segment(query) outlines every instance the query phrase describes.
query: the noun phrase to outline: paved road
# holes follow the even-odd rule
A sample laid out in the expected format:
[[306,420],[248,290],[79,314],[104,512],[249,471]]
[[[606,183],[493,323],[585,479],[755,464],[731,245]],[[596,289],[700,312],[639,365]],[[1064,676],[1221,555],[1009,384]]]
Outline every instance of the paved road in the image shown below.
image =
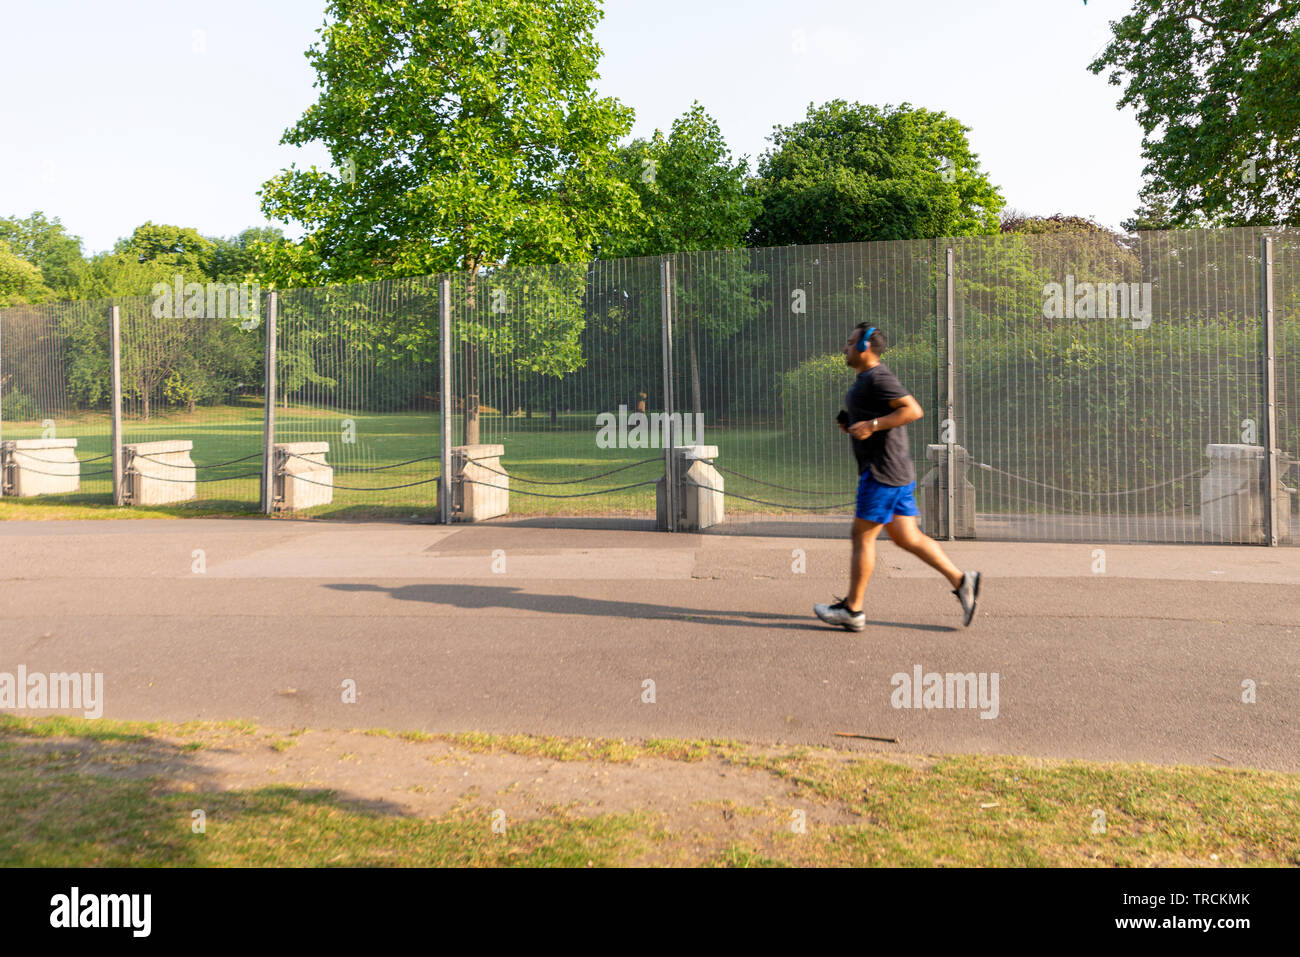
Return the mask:
[[[825,628],[810,617],[811,603],[842,593],[847,544],[835,541],[498,526],[461,527],[215,519],[0,523],[0,670],[104,672],[106,717],[169,720],[242,718],[279,726],[491,731],[617,737],[683,736],[842,745],[835,730],[898,738],[898,745],[851,741],[848,747],[919,752],[975,752],[1245,766],[1300,771],[1300,549],[1107,545],[1101,574],[1091,545],[956,543],[949,549],[958,564],[987,572],[980,617],[964,631],[946,582],[887,543],[868,595],[869,628],[857,635]],[[895,674],[911,675],[926,672],[998,675],[996,717],[989,692],[984,707],[897,708]],[[356,682],[357,701],[345,704],[341,688]],[[1254,682],[1256,702],[1242,702],[1246,681]]]

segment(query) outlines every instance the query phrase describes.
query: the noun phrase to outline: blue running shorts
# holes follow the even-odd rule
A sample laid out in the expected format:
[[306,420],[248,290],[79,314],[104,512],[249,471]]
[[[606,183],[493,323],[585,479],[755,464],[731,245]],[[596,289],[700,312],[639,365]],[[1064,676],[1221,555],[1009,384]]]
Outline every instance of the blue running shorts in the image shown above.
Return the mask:
[[879,483],[868,469],[861,474],[856,500],[856,518],[884,525],[890,523],[895,515],[918,516],[919,512],[915,498],[916,481],[903,486],[890,486]]

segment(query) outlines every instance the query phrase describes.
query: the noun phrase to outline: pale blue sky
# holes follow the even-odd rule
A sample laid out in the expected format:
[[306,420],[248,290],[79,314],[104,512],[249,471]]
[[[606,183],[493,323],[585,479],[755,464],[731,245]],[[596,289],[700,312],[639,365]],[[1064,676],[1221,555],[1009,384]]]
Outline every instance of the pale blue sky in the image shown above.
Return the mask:
[[[597,37],[604,51],[598,89],[636,109],[635,136],[665,128],[697,98],[718,120],[734,152],[757,159],[774,124],[798,121],[811,103],[837,98],[881,105],[905,102],[947,112],[972,128],[970,138],[984,168],[1012,206],[1033,213],[1083,213],[1114,227],[1132,212],[1141,180],[1140,130],[1130,111],[1114,109],[1120,90],[1085,69],[1109,38],[1108,22],[1128,12],[1126,0],[932,0],[911,4],[874,0],[608,0]],[[0,216],[42,210],[85,239],[87,252],[103,250],[145,220],[197,227],[205,235],[229,235],[263,222],[255,191],[289,162],[328,164],[323,148],[299,150],[277,145],[282,133],[314,99],[313,74],[303,54],[323,20],[324,0],[43,0],[37,4],[6,0],[0,36],[0,131]],[[805,52],[795,52],[800,30]]]

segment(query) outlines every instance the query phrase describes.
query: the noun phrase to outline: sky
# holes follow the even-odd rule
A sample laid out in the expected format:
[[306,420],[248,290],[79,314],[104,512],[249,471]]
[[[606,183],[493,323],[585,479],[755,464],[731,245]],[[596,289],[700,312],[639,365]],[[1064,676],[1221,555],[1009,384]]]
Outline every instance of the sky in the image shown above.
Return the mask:
[[[1085,68],[1109,41],[1109,23],[1129,11],[1128,0],[924,0],[607,0],[596,38],[603,51],[597,90],[635,109],[634,137],[664,130],[697,99],[717,119],[734,155],[758,159],[774,126],[798,122],[811,104],[838,98],[877,105],[909,103],[960,119],[986,173],[1012,207],[1031,214],[1077,213],[1115,228],[1134,211],[1141,182],[1140,129],[1131,109],[1116,110],[1121,90]],[[0,11],[0,131],[0,217],[42,211],[84,239],[87,254],[105,250],[145,221],[195,227],[204,235],[225,236],[266,223],[256,195],[262,184],[289,164],[331,166],[323,146],[282,147],[280,137],[315,99],[314,74],[304,55],[324,20],[325,0],[43,0],[39,4],[5,0]]]

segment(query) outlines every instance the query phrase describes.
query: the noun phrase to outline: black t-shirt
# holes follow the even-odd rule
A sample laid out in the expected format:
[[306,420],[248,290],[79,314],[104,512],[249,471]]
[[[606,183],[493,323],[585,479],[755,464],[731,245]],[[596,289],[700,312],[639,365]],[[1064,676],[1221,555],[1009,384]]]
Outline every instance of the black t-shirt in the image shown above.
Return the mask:
[[[917,480],[910,454],[905,426],[872,433],[866,441],[851,439],[860,475],[869,469],[876,481],[889,486],[903,486]],[[911,394],[892,371],[881,362],[870,369],[859,373],[846,397],[845,403],[849,418],[849,424],[881,418],[895,411],[890,405],[891,401]]]

